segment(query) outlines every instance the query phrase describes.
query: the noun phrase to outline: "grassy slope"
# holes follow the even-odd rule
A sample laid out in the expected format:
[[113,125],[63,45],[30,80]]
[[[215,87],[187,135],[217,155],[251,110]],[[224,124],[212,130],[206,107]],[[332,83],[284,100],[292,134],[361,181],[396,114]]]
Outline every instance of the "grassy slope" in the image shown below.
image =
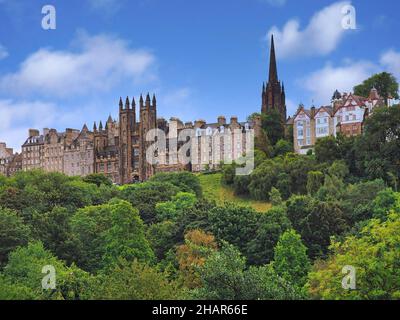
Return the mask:
[[241,205],[245,205],[253,207],[256,211],[261,212],[266,212],[271,207],[270,203],[262,201],[258,201],[254,200],[244,197],[236,196],[231,188],[221,185],[221,179],[222,175],[219,173],[215,174],[209,174],[205,175],[201,174],[199,177],[203,190],[203,194],[207,199],[214,200],[219,204],[222,204],[226,201],[235,203]]

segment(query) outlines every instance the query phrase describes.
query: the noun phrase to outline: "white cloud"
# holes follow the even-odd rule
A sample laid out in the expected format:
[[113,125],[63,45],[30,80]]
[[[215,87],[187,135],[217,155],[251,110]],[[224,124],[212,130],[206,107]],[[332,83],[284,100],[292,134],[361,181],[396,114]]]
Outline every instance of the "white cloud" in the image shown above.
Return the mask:
[[348,1],[337,2],[318,11],[311,19],[305,28],[301,31],[300,22],[296,19],[291,19],[285,24],[281,30],[277,26],[273,26],[268,32],[267,39],[274,33],[277,51],[280,57],[303,56],[322,55],[326,55],[333,51],[342,39],[346,31],[342,26],[342,18],[343,20],[342,8],[351,3]]
[[7,49],[5,47],[0,44],[0,60],[4,59],[4,58],[8,57],[9,54],[8,53]]
[[154,71],[155,59],[152,53],[145,50],[129,48],[128,44],[123,40],[106,35],[90,36],[81,32],[75,42],[77,52],[71,50],[57,51],[46,48],[39,49],[26,58],[15,73],[7,74],[0,78],[0,90],[18,94],[40,93],[47,96],[61,96],[85,94],[92,92],[108,91],[121,83],[133,85],[156,79]]
[[[0,100],[0,112],[1,116],[0,129],[0,141],[6,142],[8,146],[12,147],[19,151],[21,146],[27,137],[28,129],[30,128],[42,128],[47,126],[51,126],[55,122],[56,108],[55,104],[38,101],[16,101],[9,99]],[[29,123],[29,128],[25,124]]]
[[379,63],[375,63],[368,61],[358,61],[346,60],[342,65],[334,66],[330,63],[328,63],[322,68],[313,72],[302,79],[297,80],[301,86],[311,93],[312,99],[314,99],[317,104],[328,104],[335,89],[337,89],[342,92],[351,92],[355,86],[372,76],[373,74],[381,72],[385,70],[391,73],[400,81],[400,52],[393,50],[388,50],[383,53],[379,59]]
[[326,64],[323,68],[312,73],[303,79],[301,79],[302,86],[311,93],[312,97],[317,105],[329,104],[330,100],[335,89],[337,89],[341,92],[348,92],[352,91],[354,86],[359,84],[363,81],[371,76],[374,72],[378,72],[379,68],[372,63],[365,61],[361,61],[352,63],[348,62],[341,66],[336,67],[331,64]]
[[387,71],[393,74],[400,80],[400,52],[397,52],[393,50],[387,50],[382,56],[380,60],[380,63],[385,67]]

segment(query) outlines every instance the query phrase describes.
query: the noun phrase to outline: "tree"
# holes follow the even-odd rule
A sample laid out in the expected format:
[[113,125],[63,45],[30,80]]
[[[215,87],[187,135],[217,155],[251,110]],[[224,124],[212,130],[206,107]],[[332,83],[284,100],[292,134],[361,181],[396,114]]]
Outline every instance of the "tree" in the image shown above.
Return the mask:
[[307,280],[307,275],[311,266],[307,254],[307,249],[302,242],[299,234],[295,230],[291,229],[282,234],[274,250],[274,259],[273,266],[276,273],[289,282],[299,287],[299,288],[303,287]]
[[[11,283],[18,288],[19,294],[23,294],[21,298],[25,298],[26,293],[33,293],[36,299],[53,299],[76,300],[85,298],[87,286],[90,280],[90,276],[85,272],[81,270],[74,265],[68,267],[61,261],[56,258],[48,251],[44,249],[41,242],[34,242],[25,247],[20,247],[11,253],[9,259],[8,263],[4,269],[4,276],[5,282]],[[55,270],[56,289],[43,290],[42,286],[42,280],[46,274],[41,273],[44,266],[53,266]]]
[[315,195],[321,187],[323,185],[324,179],[324,174],[320,171],[311,171],[308,173],[307,184],[307,193],[310,195]]
[[316,158],[319,163],[328,162],[332,163],[336,160],[340,159],[340,150],[336,138],[332,136],[317,139],[315,146],[315,152]]
[[26,245],[30,239],[31,230],[28,226],[23,223],[22,219],[18,216],[16,212],[8,209],[2,209],[0,206],[0,267],[4,265],[7,261],[8,254],[15,249],[20,246]]
[[277,206],[282,205],[282,203],[283,201],[279,190],[273,187],[271,190],[271,192],[269,194],[269,198],[273,206]]
[[146,224],[150,224],[156,222],[156,212],[155,208],[157,203],[162,202],[170,201],[172,197],[180,191],[178,187],[168,182],[151,181],[139,184],[131,185],[127,186],[123,188],[120,194],[120,198],[124,200],[129,201],[133,206],[139,210],[140,216]]
[[149,226],[146,233],[146,237],[150,243],[153,250],[156,256],[159,261],[165,258],[166,253],[172,248],[173,248],[175,244],[176,234],[178,232],[178,228],[175,222],[169,221],[161,221],[163,222],[156,223]]
[[275,158],[277,156],[284,155],[288,153],[293,152],[293,147],[292,143],[282,139],[280,139],[276,144],[274,147],[274,154]]
[[262,113],[262,127],[268,138],[268,139],[272,145],[273,146],[277,144],[277,143],[280,139],[284,139],[285,135],[284,125],[286,125],[282,122],[282,118],[280,113],[276,110],[272,110],[263,115]]
[[389,108],[375,108],[373,115],[368,118],[365,122],[364,129],[364,134],[357,140],[355,145],[356,163],[357,167],[363,175],[371,179],[383,179],[389,183],[399,181],[400,177],[400,164],[398,160],[400,157],[400,129],[398,125],[400,121],[400,105]]
[[155,268],[136,260],[132,261],[120,260],[109,272],[99,275],[91,284],[91,299],[100,300],[162,300],[181,299],[185,297],[184,292],[176,282],[168,280],[167,274],[159,272]]
[[348,229],[348,225],[345,219],[343,212],[337,202],[325,202],[314,199],[308,196],[292,196],[287,202],[287,211],[288,217],[292,224],[294,229],[301,235],[301,237],[308,249],[308,253],[310,258],[322,257],[326,255],[330,242],[330,238],[336,235],[340,235]]
[[273,260],[274,253],[274,249],[280,237],[284,232],[292,227],[291,223],[287,216],[285,208],[281,206],[271,208],[269,211],[261,215],[257,223],[257,227],[245,250],[249,263],[257,265],[263,265]]
[[203,266],[208,257],[213,251],[217,250],[217,244],[213,235],[200,230],[190,230],[185,236],[185,243],[177,247],[176,254],[179,265],[179,269],[182,275],[184,284],[187,288],[191,289],[202,286],[201,285],[199,270],[202,265]]
[[160,221],[170,220],[175,221],[179,219],[184,212],[191,209],[196,204],[197,200],[196,196],[194,194],[185,192],[180,192],[175,196],[173,196],[171,201],[163,202],[156,204],[156,212],[157,220]]
[[383,73],[376,74],[366,80],[361,84],[354,87],[354,94],[364,97],[368,97],[372,88],[376,88],[378,92],[385,100],[386,105],[387,103],[388,97],[391,96],[396,99],[400,98],[398,94],[399,86],[395,78],[392,74],[385,72],[381,72]]
[[150,181],[169,183],[177,187],[181,192],[194,193],[198,197],[202,197],[202,190],[199,178],[195,174],[185,171],[184,172],[166,173],[159,173],[153,176]]
[[93,173],[95,174],[90,174],[84,177],[83,180],[84,182],[94,184],[98,187],[102,186],[100,185],[110,186],[112,185],[112,181],[106,176],[103,174]]
[[[374,300],[378,299],[382,300],[395,299],[400,299],[400,268],[398,267],[400,259],[400,253],[399,249],[400,243],[400,215],[398,211],[389,215],[387,221],[371,220],[358,236],[349,236],[345,238],[343,242],[333,242],[330,248],[331,254],[326,261],[318,261],[314,266],[312,271],[309,275],[307,287],[312,297],[316,299],[345,299],[364,300],[369,299]],[[342,286],[343,277],[342,270],[344,266],[354,266],[356,273],[356,290],[344,290]]]
[[251,267],[246,271],[246,260],[235,247],[223,241],[221,250],[214,252],[207,260],[201,270],[201,279],[204,286],[192,292],[192,297],[196,299],[217,300],[250,300],[297,299],[301,297],[293,286],[277,275],[270,266],[260,267]]
[[46,249],[50,250],[54,255],[61,259],[66,261],[71,264],[75,259],[75,251],[76,249],[72,240],[72,236],[70,228],[70,218],[74,215],[65,208],[55,206],[52,211],[44,213],[34,213],[32,219],[32,232],[35,238],[41,241]]
[[154,254],[147,239],[145,238],[144,225],[139,215],[138,210],[133,208],[128,202],[120,200],[113,200],[107,204],[96,206],[87,207],[79,210],[71,219],[71,230],[76,243],[77,251],[77,264],[85,270],[92,272],[98,271],[104,268],[108,268],[120,258],[123,258],[129,261],[136,259],[140,261],[151,262],[154,258]]
[[246,253],[247,243],[253,238],[258,222],[259,214],[249,207],[241,207],[232,203],[228,203],[223,206],[213,208],[209,214],[209,222],[211,226],[211,232],[217,239],[226,241],[238,247],[242,252]]

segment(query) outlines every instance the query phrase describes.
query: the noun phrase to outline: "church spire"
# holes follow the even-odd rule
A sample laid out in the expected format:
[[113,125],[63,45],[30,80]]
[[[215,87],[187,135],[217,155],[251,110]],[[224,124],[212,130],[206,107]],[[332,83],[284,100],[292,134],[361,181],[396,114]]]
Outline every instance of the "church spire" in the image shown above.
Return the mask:
[[277,66],[276,59],[274,41],[274,37],[272,34],[271,39],[270,60],[269,77],[269,83],[273,83],[278,82]]

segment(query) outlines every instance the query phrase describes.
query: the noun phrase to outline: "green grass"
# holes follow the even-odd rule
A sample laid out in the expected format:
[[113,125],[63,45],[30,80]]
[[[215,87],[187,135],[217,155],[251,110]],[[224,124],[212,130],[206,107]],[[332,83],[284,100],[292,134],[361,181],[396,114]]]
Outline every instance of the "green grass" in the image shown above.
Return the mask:
[[222,175],[220,172],[215,174],[200,174],[199,176],[200,182],[202,186],[203,192],[204,197],[208,199],[216,201],[217,204],[222,204],[225,202],[233,202],[239,205],[248,206],[253,208],[259,212],[266,212],[271,208],[271,204],[267,202],[263,201],[259,201],[253,200],[247,197],[237,196],[234,193],[233,189],[227,186],[225,186],[221,183]]

